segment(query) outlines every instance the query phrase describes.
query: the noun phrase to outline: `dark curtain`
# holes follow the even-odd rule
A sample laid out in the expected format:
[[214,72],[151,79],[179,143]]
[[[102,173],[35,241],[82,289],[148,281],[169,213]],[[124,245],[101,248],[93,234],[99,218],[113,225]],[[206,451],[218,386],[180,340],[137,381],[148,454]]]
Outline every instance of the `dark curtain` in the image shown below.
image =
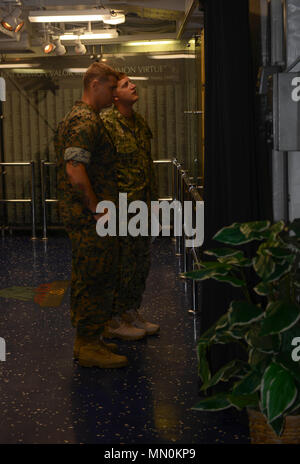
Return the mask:
[[[255,82],[253,69],[248,4],[248,0],[207,0],[205,4],[205,56],[206,78],[205,124],[205,184],[204,189],[205,211],[205,235],[204,248],[216,247],[217,242],[212,241],[212,236],[221,228],[236,222],[270,219],[271,205],[270,185],[266,180],[266,172],[270,177],[268,156],[264,159],[258,148],[258,134],[255,115]],[[227,311],[230,301],[241,296],[240,290],[227,285],[211,280],[203,282],[202,292],[202,331],[204,331],[223,314]],[[242,352],[234,345],[222,345],[213,349],[211,360],[213,371]]]

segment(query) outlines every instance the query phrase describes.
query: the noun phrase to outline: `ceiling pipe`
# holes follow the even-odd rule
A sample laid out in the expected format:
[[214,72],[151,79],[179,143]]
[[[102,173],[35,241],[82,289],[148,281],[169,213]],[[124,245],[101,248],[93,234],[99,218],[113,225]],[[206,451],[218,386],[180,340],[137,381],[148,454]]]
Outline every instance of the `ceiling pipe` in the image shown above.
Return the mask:
[[179,29],[177,33],[177,37],[175,37],[179,40],[181,39],[186,27],[190,20],[192,16],[196,6],[198,2],[196,1],[198,0],[189,0],[185,9],[185,12],[184,17],[180,24]]

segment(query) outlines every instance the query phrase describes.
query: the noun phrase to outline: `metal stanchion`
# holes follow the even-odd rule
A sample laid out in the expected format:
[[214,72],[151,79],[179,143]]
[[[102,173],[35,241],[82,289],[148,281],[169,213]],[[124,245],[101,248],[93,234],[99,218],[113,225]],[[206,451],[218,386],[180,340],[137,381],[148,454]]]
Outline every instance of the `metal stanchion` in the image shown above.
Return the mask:
[[[177,175],[178,182],[176,184],[178,191],[177,197],[182,205],[183,232],[178,243],[179,250],[182,251],[183,257],[183,269],[184,273],[190,270],[197,268],[197,262],[199,261],[195,247],[187,247],[185,234],[184,223],[185,219],[184,214],[184,202],[188,194],[193,202],[202,201],[202,199],[197,186],[191,183],[194,178],[189,177],[187,171],[182,169],[181,165],[174,160],[174,175]],[[188,312],[195,314],[199,309],[199,281],[192,279],[191,286],[191,294],[192,308]],[[185,288],[187,288],[187,278],[183,275],[181,276],[185,281]],[[195,209],[193,207],[193,224],[194,222]]]
[[47,166],[51,166],[55,167],[57,163],[43,160],[41,162],[41,189],[42,197],[43,219],[43,235],[42,239],[44,240],[48,240],[47,233],[47,216],[46,205],[49,203],[57,203],[58,201],[57,199],[47,198],[46,195],[46,180],[45,182],[46,174],[45,167]]
[[177,200],[177,194],[178,196],[177,189],[177,167],[176,165],[177,161],[175,158],[173,161],[172,182],[173,180],[173,200]]
[[35,165],[34,161],[32,161],[30,162],[31,166],[31,180],[32,178],[31,187],[31,191],[32,199],[31,203],[32,221],[32,240],[33,240],[37,239],[36,234],[36,214],[35,195]]
[[[177,188],[177,199],[180,203],[182,194],[181,193],[181,186],[182,188],[181,181],[180,172],[181,166],[178,162],[177,164],[177,176],[176,180]],[[176,256],[181,256],[182,252],[182,245],[181,238],[180,236],[176,236]]]
[[32,239],[36,240],[36,226],[35,215],[36,211],[35,198],[35,174],[34,170],[35,168],[35,164],[34,160],[29,162],[6,162],[0,163],[0,166],[31,166],[31,198],[29,199],[0,199],[0,202],[5,203],[30,203],[31,205],[32,230]]
[[181,169],[181,199],[180,199],[182,207],[182,228],[181,243],[182,247],[183,263],[183,270],[185,273],[187,268],[186,257],[186,246],[185,237],[184,218],[184,211],[185,191],[185,171]]
[[45,160],[41,160],[40,170],[41,174],[41,184],[42,204],[43,224],[43,235],[42,239],[47,241],[47,225],[46,210],[46,206],[45,187]]

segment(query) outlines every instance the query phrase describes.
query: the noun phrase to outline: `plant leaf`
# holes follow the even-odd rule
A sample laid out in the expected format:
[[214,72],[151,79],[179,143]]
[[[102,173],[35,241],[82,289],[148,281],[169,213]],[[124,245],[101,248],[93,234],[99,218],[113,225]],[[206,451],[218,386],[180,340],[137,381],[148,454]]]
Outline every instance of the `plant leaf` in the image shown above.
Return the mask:
[[203,345],[199,345],[198,348],[198,374],[204,384],[208,382],[211,378],[211,374],[209,366],[207,359],[207,346]]
[[257,389],[259,389],[261,384],[262,376],[257,370],[252,370],[244,376],[244,378],[235,384],[232,392],[234,396],[235,395],[239,395],[250,394],[254,393]]
[[244,395],[238,395],[232,394],[228,395],[228,399],[234,407],[235,407],[240,410],[241,410],[246,407],[254,407],[258,406],[259,402],[259,397],[257,393],[252,393],[254,394]]
[[208,330],[204,332],[198,340],[198,345],[207,345],[214,340],[217,331],[221,330],[226,328],[228,324],[228,318],[227,313],[226,313],[219,318]]
[[263,281],[254,287],[254,291],[259,295],[265,296],[269,294],[272,290],[272,287],[267,283]]
[[266,280],[274,273],[275,269],[275,263],[271,256],[266,256],[262,254],[257,255],[253,260],[253,265],[254,269],[261,279],[265,281]]
[[300,361],[298,362],[293,361],[290,354],[286,353],[279,353],[276,357],[276,362],[284,368],[288,370],[292,375],[298,384],[300,389]]
[[265,281],[270,283],[278,280],[284,275],[291,271],[292,265],[290,262],[284,261],[286,262],[280,263],[275,263],[275,267],[273,273],[271,273],[267,278],[266,276]]
[[291,252],[288,248],[278,247],[268,247],[270,248],[266,248],[264,251],[265,254],[269,255],[278,259],[283,259],[287,258],[291,256]]
[[263,376],[261,388],[262,390],[262,397],[264,400],[264,407],[266,406],[268,422],[271,422],[281,416],[294,402],[297,396],[297,389],[293,378],[289,371],[288,371],[280,365],[276,363],[272,363],[266,370]]
[[300,318],[300,308],[297,304],[287,301],[275,301],[268,304],[266,311],[264,320],[262,321],[261,330],[259,334],[261,336],[276,334],[287,330],[297,323]]
[[249,330],[246,336],[246,340],[248,345],[264,353],[274,353],[279,352],[281,345],[281,335],[279,334],[264,336],[260,335],[260,325],[255,325]]
[[245,363],[239,360],[233,360],[228,363],[224,366],[207,382],[201,387],[201,390],[206,390],[211,387],[217,384],[221,381],[226,382],[240,372],[242,368],[244,368]]
[[213,238],[218,241],[222,243],[234,245],[238,245],[250,242],[252,240],[250,239],[249,239],[241,232],[239,223],[234,223],[231,225],[223,228],[215,234]]
[[252,233],[262,232],[266,230],[270,227],[270,221],[266,220],[262,221],[254,221],[248,222],[241,224],[240,229],[243,234],[247,237]]
[[243,253],[242,251],[231,248],[225,247],[219,247],[221,248],[217,248],[209,250],[204,251],[205,254],[215,256],[218,258],[227,257],[236,255],[240,256],[240,254],[243,258]]
[[265,369],[270,363],[271,358],[272,360],[272,355],[264,353],[254,348],[252,348],[251,350],[250,348],[248,362],[250,366],[256,366],[263,363],[265,364]]
[[222,263],[216,262],[206,262],[201,261],[201,262],[197,263],[203,267],[203,269],[195,270],[184,273],[182,273],[183,276],[196,280],[204,280],[212,277],[215,275],[226,275],[231,268],[231,266]]
[[228,256],[230,257],[218,258],[221,263],[225,263],[227,264],[236,266],[241,267],[250,267],[252,264],[252,259],[244,258],[246,257],[241,258],[237,256]]
[[246,282],[228,274],[229,275],[212,275],[211,277],[215,280],[219,281],[220,282],[228,283],[235,287],[239,287],[246,286]]
[[269,422],[269,424],[277,435],[278,436],[280,436],[282,434],[284,426],[285,419],[284,416],[279,416],[279,417],[271,422]]
[[227,395],[222,393],[223,394],[218,394],[206,399],[204,399],[197,403],[192,409],[193,410],[208,411],[206,410],[213,411],[218,411],[226,409],[232,406],[231,405],[231,404],[227,398]]
[[200,261],[200,263],[198,263],[206,269],[208,269],[221,273],[219,274],[224,275],[233,268],[229,265],[228,264],[217,262],[219,261]]
[[261,319],[264,315],[263,311],[257,306],[253,304],[246,301],[232,301],[229,310],[229,322],[231,325],[231,327],[237,326],[241,326],[250,324]]
[[244,339],[246,334],[249,329],[249,327],[247,326],[233,326],[235,327],[231,327],[226,333],[231,336],[235,339]]

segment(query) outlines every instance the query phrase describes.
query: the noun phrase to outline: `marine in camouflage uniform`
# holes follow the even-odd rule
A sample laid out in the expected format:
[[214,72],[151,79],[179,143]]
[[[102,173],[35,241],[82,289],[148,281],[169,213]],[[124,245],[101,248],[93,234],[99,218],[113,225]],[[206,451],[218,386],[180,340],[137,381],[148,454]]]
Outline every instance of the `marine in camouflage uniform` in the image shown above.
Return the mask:
[[[117,166],[118,192],[127,194],[128,203],[135,200],[141,200],[147,203],[150,217],[151,200],[158,200],[157,184],[154,166],[151,156],[151,144],[152,132],[142,116],[135,112],[130,119],[122,115],[116,107],[101,113],[102,120],[114,143],[117,153]],[[138,236],[133,238],[129,235],[125,237],[119,237],[119,261],[117,289],[115,303],[115,309],[120,315],[129,310],[138,310],[141,304],[147,278],[150,268],[150,251],[151,237]]]
[[116,237],[98,237],[96,230],[96,221],[90,211],[85,208],[81,192],[73,187],[66,172],[66,162],[72,158],[71,147],[77,147],[81,149],[77,153],[76,160],[84,164],[93,189],[99,201],[104,200],[110,200],[117,204],[117,184],[115,168],[116,156],[112,142],[104,127],[98,112],[91,106],[82,101],[78,101],[59,125],[55,139],[58,171],[58,195],[61,216],[72,244],[71,312],[71,320],[79,335],[85,337],[94,336],[101,333],[105,322],[113,316],[113,304],[115,289],[115,277],[118,260],[118,242]]

